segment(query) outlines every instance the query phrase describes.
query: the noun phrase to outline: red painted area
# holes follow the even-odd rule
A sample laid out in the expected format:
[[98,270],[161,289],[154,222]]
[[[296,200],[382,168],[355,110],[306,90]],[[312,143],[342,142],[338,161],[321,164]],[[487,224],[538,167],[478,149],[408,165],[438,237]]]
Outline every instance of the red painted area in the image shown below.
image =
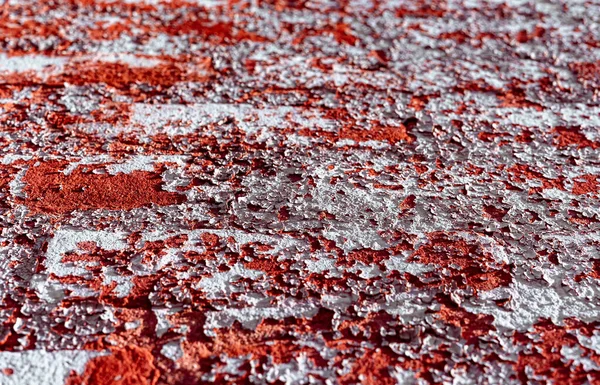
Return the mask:
[[556,134],[555,141],[556,145],[560,148],[571,146],[575,146],[579,148],[591,147],[593,149],[600,147],[600,143],[590,140],[582,133],[580,127],[557,127],[553,130]]
[[448,324],[457,327],[461,328],[461,335],[468,341],[473,341],[478,337],[485,335],[496,329],[492,324],[494,317],[489,315],[473,314],[468,312],[454,304],[450,303],[449,305],[443,305],[437,315]]
[[100,170],[100,168],[77,166],[69,176],[63,173],[67,163],[58,161],[47,161],[30,167],[22,180],[25,184],[24,191],[27,197],[24,201],[31,213],[41,213],[62,214],[77,210],[92,210],[96,209],[119,210],[129,210],[153,204],[162,206],[182,203],[186,200],[183,195],[162,190],[163,183],[159,172],[133,171],[129,174],[120,173],[115,175],[110,175],[106,173],[93,173],[94,169]]
[[[558,326],[547,320],[541,320],[535,326],[536,338],[532,339],[520,333],[516,333],[515,337],[519,342],[531,344],[535,348],[519,354],[518,361],[514,366],[522,383],[526,383],[528,377],[524,367],[532,368],[535,374],[550,378],[553,382],[573,385],[587,383],[588,375],[581,365],[566,366],[562,363],[560,351],[565,348],[576,346],[581,347],[574,331],[578,329],[585,332],[588,325],[575,321],[569,321],[566,326]],[[582,348],[582,356],[590,359],[594,362],[600,363],[600,355],[586,348]],[[600,381],[599,373],[592,373],[592,384]]]
[[66,385],[156,385],[159,377],[159,372],[154,364],[154,358],[149,350],[135,346],[127,346],[123,348],[112,348],[109,355],[96,357],[89,361],[84,371],[81,375],[73,374],[67,380]]
[[600,186],[597,175],[582,175],[579,180],[574,180],[572,190],[573,194],[581,195],[591,193],[597,193]]
[[49,82],[57,82],[61,83],[66,82],[77,85],[83,85],[97,83],[103,83],[111,87],[121,89],[138,86],[141,84],[149,84],[154,86],[169,87],[181,81],[205,81],[210,78],[207,74],[210,69],[210,60],[197,60],[197,64],[187,68],[177,63],[172,63],[160,64],[149,68],[141,67],[134,67],[126,64],[116,63],[80,63],[71,66],[64,71],[60,76],[50,79]]

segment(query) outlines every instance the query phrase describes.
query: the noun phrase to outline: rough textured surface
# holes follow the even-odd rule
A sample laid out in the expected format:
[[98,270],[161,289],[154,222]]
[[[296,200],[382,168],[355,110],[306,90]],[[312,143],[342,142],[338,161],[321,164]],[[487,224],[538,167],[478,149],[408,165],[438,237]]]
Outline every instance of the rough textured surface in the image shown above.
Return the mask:
[[600,104],[600,4],[594,1],[353,0],[343,1],[196,1],[4,0],[0,12],[0,381],[1,385],[184,385],[210,382],[238,384],[502,384],[600,384]]

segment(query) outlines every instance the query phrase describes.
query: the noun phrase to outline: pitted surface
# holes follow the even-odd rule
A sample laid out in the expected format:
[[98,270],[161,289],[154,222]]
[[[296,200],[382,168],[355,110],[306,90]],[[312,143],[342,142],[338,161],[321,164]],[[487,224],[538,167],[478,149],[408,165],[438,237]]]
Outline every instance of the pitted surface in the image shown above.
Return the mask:
[[7,1],[1,6],[0,19],[0,385],[200,384],[209,382],[239,384],[600,384],[600,200],[600,3],[593,1],[248,1]]

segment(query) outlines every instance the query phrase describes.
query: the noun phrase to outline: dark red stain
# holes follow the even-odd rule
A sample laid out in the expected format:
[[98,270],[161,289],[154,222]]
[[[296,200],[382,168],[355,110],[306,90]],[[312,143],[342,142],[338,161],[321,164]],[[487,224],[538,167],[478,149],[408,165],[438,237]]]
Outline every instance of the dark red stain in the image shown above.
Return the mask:
[[195,68],[189,69],[177,63],[168,63],[160,64],[150,67],[133,67],[127,64],[119,63],[88,63],[84,62],[71,65],[61,74],[48,80],[48,83],[62,83],[67,82],[76,85],[86,85],[96,83],[103,83],[111,87],[119,89],[123,89],[142,84],[147,84],[155,86],[169,87],[178,82],[185,81],[205,81],[209,78],[208,74],[211,68],[211,64],[210,60],[203,60]]
[[561,148],[571,146],[576,146],[579,148],[591,147],[593,149],[600,147],[600,143],[588,139],[581,131],[581,127],[556,127],[553,131],[557,134],[555,138],[555,142],[557,147]]
[[485,216],[489,218],[495,219],[497,221],[501,221],[508,212],[509,211],[508,209],[498,208],[494,206],[488,205],[484,205],[483,209],[484,215]]
[[509,89],[503,92],[499,92],[498,98],[502,101],[501,106],[505,107],[522,108],[533,108],[538,111],[542,111],[543,107],[539,104],[529,100],[525,90],[517,82],[513,82],[513,83],[509,85]]
[[481,248],[479,244],[461,239],[455,235],[442,232],[428,233],[429,242],[421,247],[410,257],[408,261],[429,264],[435,264],[447,269],[447,275],[436,272],[423,273],[423,277],[428,283],[424,283],[417,277],[406,276],[416,287],[445,287],[449,285],[458,285],[458,287],[470,287],[475,290],[486,291],[492,290],[498,287],[507,287],[512,280],[511,271],[511,266],[502,264],[496,264],[492,256]]
[[529,193],[531,194],[539,192],[543,190],[555,188],[560,190],[564,190],[564,177],[560,176],[556,178],[545,177],[541,172],[535,170],[528,165],[522,164],[516,164],[506,170],[511,174],[510,179],[518,181],[522,183],[528,180],[536,180],[542,183],[542,187],[537,187],[530,189]]
[[7,376],[12,376],[10,375],[14,374],[14,369],[10,368],[5,368],[3,369],[2,370],[3,374]]
[[[599,365],[600,361],[600,356],[592,350],[580,345],[577,337],[574,332],[578,330],[584,334],[589,336],[589,325],[576,320],[565,320],[565,326],[557,326],[549,320],[541,319],[534,327],[535,331],[534,338],[530,338],[524,333],[515,332],[514,341],[524,345],[532,345],[535,349],[529,349],[519,354],[517,362],[513,365],[522,384],[529,384],[530,376],[525,372],[525,367],[530,367],[536,375],[543,376],[558,384],[581,385],[588,383],[598,384],[600,380],[598,371],[588,372],[580,364],[564,364],[561,350],[565,347],[579,347],[582,351],[583,355]],[[546,381],[542,383],[550,383]]]
[[370,121],[371,127],[367,129],[358,128],[355,120],[348,111],[342,108],[337,108],[323,111],[323,117],[337,122],[341,126],[338,132],[334,132],[321,130],[315,130],[306,128],[300,129],[298,134],[309,137],[318,137],[334,143],[341,139],[349,139],[359,143],[370,141],[380,141],[387,142],[392,145],[403,142],[411,144],[417,139],[411,132],[418,122],[415,118],[410,118],[396,126],[384,125],[377,121]]
[[574,194],[581,195],[591,193],[598,193],[600,185],[598,181],[598,177],[594,175],[587,174],[580,177],[579,180],[575,180],[573,183],[572,193]]
[[350,26],[344,23],[338,23],[334,25],[330,25],[320,29],[316,29],[310,28],[305,30],[300,33],[298,37],[294,40],[294,44],[298,45],[304,42],[305,39],[311,36],[328,35],[333,36],[337,43],[342,44],[354,45],[358,40],[352,33]]
[[164,191],[162,179],[158,170],[153,172],[136,170],[128,174],[121,173],[114,175],[92,173],[93,167],[77,166],[70,175],[66,175],[62,172],[68,163],[60,161],[48,161],[30,167],[23,178],[25,185],[23,190],[27,196],[24,201],[32,213],[41,213],[62,214],[77,210],[107,209],[112,210],[129,210],[153,204],[161,206],[178,204],[185,202],[185,196],[176,193]]
[[372,264],[376,264],[380,265],[385,260],[389,258],[390,254],[388,250],[359,249],[349,252],[348,255],[343,257],[338,260],[336,264],[344,266],[350,266],[355,264],[355,262],[361,262],[368,266]]
[[403,210],[409,210],[415,207],[416,207],[416,196],[411,194],[404,199],[399,206],[400,209]]
[[447,12],[447,1],[443,0],[428,1],[418,0],[396,9],[396,16],[403,18],[407,18],[411,17],[418,18],[439,18],[444,16]]
[[578,62],[570,63],[569,67],[574,73],[579,81],[586,87],[592,88],[600,86],[600,61],[597,62]]
[[340,384],[347,385],[359,383],[363,385],[393,385],[398,382],[392,376],[390,370],[394,365],[398,361],[391,349],[387,348],[376,348],[378,349],[366,350],[364,353],[354,364],[351,371],[347,374],[340,378]]
[[261,42],[267,41],[267,39],[257,34],[248,31],[235,25],[231,22],[214,22],[207,19],[192,18],[187,16],[165,29],[166,32],[173,35],[188,35],[197,36],[209,41],[214,44],[233,44],[248,40],[248,41]]
[[522,30],[517,33],[515,39],[517,41],[520,43],[525,43],[542,38],[545,34],[546,33],[546,29],[542,27],[538,26],[536,26],[532,32],[528,32],[527,30]]
[[491,331],[496,330],[492,323],[494,321],[494,317],[490,315],[478,314],[474,314],[467,311],[456,305],[450,301],[445,301],[447,304],[442,304],[441,309],[437,312],[437,316],[447,324],[460,328],[462,337],[466,339],[469,342],[474,342],[479,337],[487,334]]

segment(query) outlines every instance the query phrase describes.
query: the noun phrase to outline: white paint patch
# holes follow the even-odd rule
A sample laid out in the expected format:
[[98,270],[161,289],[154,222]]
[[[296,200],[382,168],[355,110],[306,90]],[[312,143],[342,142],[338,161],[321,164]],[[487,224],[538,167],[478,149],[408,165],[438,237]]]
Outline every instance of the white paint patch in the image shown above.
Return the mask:
[[282,319],[287,317],[302,318],[311,318],[318,312],[318,307],[314,305],[292,301],[287,301],[275,307],[265,307],[261,308],[257,307],[241,308],[228,308],[213,312],[206,312],[207,319],[205,325],[205,329],[225,328],[230,327],[236,320],[242,324],[245,328],[252,330],[265,318],[274,319]]
[[243,265],[238,263],[231,267],[230,271],[224,272],[216,272],[210,277],[203,277],[197,285],[201,290],[207,294],[207,298],[213,299],[217,298],[228,297],[232,294],[240,291],[238,287],[231,284],[241,278],[256,279],[265,274],[262,272],[245,268]]
[[11,164],[18,161],[27,161],[33,158],[32,157],[32,156],[27,155],[13,154],[7,154],[1,157],[1,163],[6,165]]
[[173,325],[169,322],[168,316],[175,313],[175,311],[168,309],[152,309],[157,319],[157,323],[155,329],[157,337],[160,337],[166,333]]
[[56,351],[52,352],[41,350],[31,350],[33,351],[15,352],[0,352],[0,369],[11,368],[14,372],[10,375],[6,375],[0,370],[0,384],[5,385],[58,385],[63,384],[71,371],[74,370],[80,374],[84,371],[86,365],[89,360],[97,356],[104,355],[100,352],[88,351]]
[[[570,295],[553,287],[543,287],[530,285],[516,280],[507,288],[500,288],[487,292],[479,293],[479,299],[484,305],[463,302],[463,306],[467,311],[478,314],[488,314],[494,316],[494,325],[513,330],[526,330],[534,324],[541,318],[551,319],[555,324],[560,324],[565,318],[572,317],[587,322],[594,321],[600,317],[600,310],[587,299]],[[505,310],[492,305],[494,296],[500,291],[508,291],[511,297],[509,310]]]
[[49,242],[47,251],[45,264],[48,272],[56,274],[57,276],[80,275],[86,272],[83,267],[69,266],[61,261],[65,253],[79,251],[78,244],[82,242],[94,242],[101,248],[105,250],[121,250],[128,246],[124,240],[128,234],[121,232],[114,232],[81,230],[58,230]]
[[52,57],[39,55],[9,56],[5,54],[0,54],[0,72],[13,72],[20,73],[30,71],[39,71],[52,69],[57,71],[63,68],[64,64],[69,60],[64,57]]
[[105,267],[101,270],[103,270],[104,279],[103,283],[106,287],[112,284],[112,283],[116,283],[116,286],[112,289],[112,293],[119,298],[124,298],[128,296],[133,288],[134,284],[130,276],[123,275],[118,273],[114,267]]
[[134,105],[131,123],[134,127],[142,128],[148,134],[154,134],[160,132],[165,132],[172,135],[195,133],[199,127],[211,124],[217,124],[227,119],[235,119],[236,125],[249,134],[257,134],[263,129],[280,129],[293,127],[322,128],[334,125],[335,123],[321,117],[318,111],[310,111],[286,106],[282,107],[258,108],[248,104],[222,104],[209,103],[205,104],[175,105],[161,105],[139,104]]
[[69,164],[61,171],[65,175],[69,175],[80,166],[91,165],[104,165],[109,174],[114,175],[121,173],[128,174],[136,170],[143,171],[154,171],[154,165],[158,163],[171,163],[183,167],[189,156],[185,155],[135,155],[123,160],[115,161],[115,159],[107,155],[97,155],[70,161]]
[[48,281],[46,277],[40,274],[36,274],[30,279],[30,283],[31,287],[35,290],[39,298],[49,303],[54,304],[58,304],[65,296],[64,291],[61,285],[56,282],[52,282]]
[[143,171],[154,171],[154,165],[158,163],[174,163],[180,166],[184,166],[187,159],[189,159],[189,156],[172,155],[154,156],[135,156],[122,163],[113,163],[106,166],[110,174],[114,175],[120,173],[128,174],[136,170]]
[[176,361],[181,358],[184,354],[183,350],[181,347],[181,340],[174,340],[176,341],[171,341],[163,345],[161,349],[161,354],[166,357],[173,361]]
[[335,266],[337,260],[334,258],[329,258],[325,255],[321,255],[319,252],[315,259],[305,260],[306,268],[308,272],[320,274],[326,271],[336,271],[336,264]]
[[92,60],[109,63],[120,63],[129,65],[130,67],[145,68],[151,68],[158,65],[162,63],[160,59],[135,55],[131,54],[123,53],[109,53],[96,56],[86,56],[82,57],[83,61]]
[[[275,247],[267,253],[270,254],[276,254],[283,250],[303,245],[303,241],[287,236],[276,236],[257,233],[252,233],[239,230],[218,230],[207,229],[203,230],[182,231],[167,233],[163,231],[157,231],[144,233],[142,237],[142,242],[153,242],[166,239],[178,235],[185,234],[189,237],[186,243],[192,245],[201,240],[200,235],[207,233],[218,235],[221,239],[233,238],[237,244],[242,245],[253,242],[258,242],[271,245]],[[184,247],[178,247],[177,250],[193,250]]]
[[26,198],[26,195],[23,190],[25,187],[25,183],[22,181],[28,169],[23,169],[18,172],[15,176],[9,183],[9,190],[12,196],[15,197]]
[[386,270],[392,271],[407,272],[413,275],[419,275],[426,272],[432,271],[436,269],[435,265],[431,264],[422,264],[414,262],[406,262],[406,258],[397,256],[392,256],[388,259],[383,261],[384,265],[386,266]]

